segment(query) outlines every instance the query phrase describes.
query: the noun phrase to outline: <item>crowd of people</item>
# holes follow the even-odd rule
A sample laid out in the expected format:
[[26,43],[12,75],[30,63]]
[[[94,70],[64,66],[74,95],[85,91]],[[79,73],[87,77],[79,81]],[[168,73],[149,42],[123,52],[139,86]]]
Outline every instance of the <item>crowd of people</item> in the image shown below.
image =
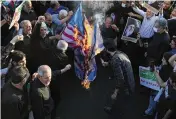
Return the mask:
[[[18,22],[14,23],[13,27],[9,31],[9,26],[11,22],[15,9],[21,2],[19,1],[11,1],[2,3],[1,12],[1,81],[1,115],[2,119],[25,119],[29,118],[40,119],[59,119],[56,115],[56,110],[60,100],[60,91],[58,81],[58,76],[61,75],[69,70],[74,66],[73,64],[74,49],[70,49],[68,43],[62,39],[61,35],[65,27],[76,10],[79,1],[67,1],[62,2],[54,1],[25,1],[22,9],[20,18]],[[149,105],[144,112],[144,117],[148,119],[176,119],[176,1],[163,1],[161,2],[158,14],[153,13],[150,8],[144,8],[140,1],[113,1],[114,6],[107,10],[105,14],[105,18],[103,23],[100,27],[101,34],[103,39],[103,43],[105,48],[96,58],[99,58],[102,66],[109,67],[111,71],[110,78],[116,81],[113,92],[109,95],[110,101],[104,106],[104,111],[111,115],[114,109],[115,108],[119,108],[119,113],[123,111],[122,107],[129,104],[131,98],[126,99],[129,97],[133,97],[136,90],[135,85],[139,85],[139,66],[149,67],[156,77],[158,83],[161,88],[161,91],[150,90]],[[141,21],[142,24],[137,34],[137,43],[123,40],[120,38],[124,32],[128,17],[134,18]],[[91,24],[95,22],[94,13],[83,4],[83,13]],[[130,30],[134,31],[134,26],[130,24],[125,33],[128,36],[134,35]],[[161,94],[160,98],[156,101],[155,98],[160,92]],[[153,2],[149,1],[147,2],[152,6]],[[114,107],[116,102],[118,102],[118,107]]]

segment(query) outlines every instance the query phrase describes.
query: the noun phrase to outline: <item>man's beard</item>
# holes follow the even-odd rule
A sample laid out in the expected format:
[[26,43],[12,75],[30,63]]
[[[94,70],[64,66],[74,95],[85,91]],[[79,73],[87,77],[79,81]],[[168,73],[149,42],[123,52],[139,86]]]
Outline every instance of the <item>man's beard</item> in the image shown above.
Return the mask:
[[29,13],[30,11],[30,9],[29,9],[25,7],[23,8],[25,12]]

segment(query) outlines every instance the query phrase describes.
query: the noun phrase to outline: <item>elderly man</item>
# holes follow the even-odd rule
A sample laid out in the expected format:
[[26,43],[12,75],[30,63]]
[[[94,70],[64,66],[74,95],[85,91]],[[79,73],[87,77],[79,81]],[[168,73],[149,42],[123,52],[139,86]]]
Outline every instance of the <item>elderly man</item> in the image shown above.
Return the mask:
[[64,69],[60,70],[59,70],[52,72],[50,67],[46,65],[43,65],[39,67],[37,73],[38,73],[36,78],[34,80],[31,85],[31,99],[32,109],[34,116],[35,119],[51,119],[51,114],[53,110],[54,106],[54,104],[53,100],[51,96],[49,87],[52,77],[56,76],[57,75],[61,74],[65,72],[71,68],[71,65],[67,65]]
[[[33,48],[33,46],[31,44],[32,28],[31,22],[28,20],[23,20],[20,24],[21,28],[22,27],[19,31],[17,30],[16,34],[18,33],[19,35],[23,35],[24,39],[23,37],[23,40],[20,41],[15,44],[15,48],[13,49],[18,50],[19,50],[26,54],[26,57],[28,64],[27,66],[31,73],[32,69],[32,63],[31,65],[32,61],[32,57],[31,48]],[[19,33],[20,32],[22,33]]]
[[147,49],[147,56],[151,62],[151,60],[155,61],[156,65],[160,65],[161,64],[161,60],[164,53],[164,52],[168,52],[170,48],[169,42],[170,44],[170,38],[168,32],[166,31],[167,27],[167,20],[163,18],[161,18],[157,20],[153,29],[154,29],[155,33],[153,37],[153,39],[150,43]]
[[113,45],[117,46],[117,34],[119,30],[115,24],[113,24],[113,19],[110,17],[106,17],[105,22],[102,26],[101,29],[101,33],[103,38],[103,42],[105,47],[108,47],[108,45]]
[[29,94],[25,92],[25,86],[26,82],[30,75],[28,71],[25,67],[19,66],[17,66],[13,68],[11,75],[11,80],[6,84],[5,85],[2,90],[1,95],[1,100],[2,116],[1,114],[2,119],[28,119],[29,110],[28,109],[28,101],[27,94]]
[[21,28],[20,29],[16,27],[16,33],[15,31],[14,35],[19,34],[19,35],[23,35],[24,39],[23,37],[23,40],[15,44],[15,50],[19,50],[25,53],[27,57],[28,60],[30,57],[30,45],[31,41],[32,27],[31,22],[28,20],[23,20],[20,24]]
[[28,20],[32,22],[32,24],[34,24],[36,19],[37,19],[37,16],[34,10],[32,10],[32,2],[30,1],[26,1],[24,4],[21,14],[20,21],[19,19],[20,23],[22,20]]
[[161,13],[160,16],[155,16],[155,14],[151,12],[148,8],[146,12],[145,12],[137,7],[134,3],[130,4],[132,5],[134,11],[144,17],[143,18],[143,19],[141,27],[139,31],[140,35],[141,38],[143,42],[147,42],[147,43],[151,41],[152,39],[153,34],[154,36],[154,32],[153,28],[156,21],[161,15],[162,17]]
[[50,15],[56,14],[60,14],[58,13],[62,10],[67,10],[69,9],[65,7],[60,5],[59,2],[54,0],[55,1],[51,1],[50,4],[50,8],[48,8],[46,12],[52,14]]
[[172,1],[170,0],[164,0],[163,5],[163,12],[164,18],[169,19],[170,17],[170,15],[172,11]]
[[67,12],[66,10],[62,10],[58,13],[60,14],[53,14],[52,17],[53,24],[54,22],[57,26],[55,30],[54,29],[55,33],[56,34],[57,34],[61,33],[63,29],[66,24],[66,22],[70,19],[73,14],[73,12],[71,11]]

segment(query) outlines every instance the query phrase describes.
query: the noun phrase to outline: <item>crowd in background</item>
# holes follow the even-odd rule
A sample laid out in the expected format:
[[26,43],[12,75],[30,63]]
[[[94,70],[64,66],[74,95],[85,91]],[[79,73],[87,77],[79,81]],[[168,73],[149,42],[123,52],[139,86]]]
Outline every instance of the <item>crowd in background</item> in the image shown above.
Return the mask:
[[[60,117],[56,117],[56,109],[60,101],[60,96],[58,76],[68,71],[73,67],[74,53],[73,49],[69,49],[69,44],[61,38],[62,32],[72,16],[80,2],[78,1],[26,1],[22,9],[19,21],[15,23],[9,31],[9,25],[11,22],[15,9],[21,2],[19,1],[11,1],[8,3],[3,3],[1,9],[1,92],[1,114],[2,119],[26,119],[31,117],[31,111],[34,119],[57,119]],[[155,74],[158,83],[163,91],[159,101],[154,100],[158,93],[158,91],[151,90],[150,92],[149,105],[144,112],[144,117],[148,119],[176,119],[176,34],[176,1],[163,1],[159,9],[159,13],[155,14],[149,9],[144,8],[140,1],[113,1],[114,6],[107,10],[100,29],[105,49],[97,57],[104,67],[109,66],[111,71],[109,73],[110,78],[116,80],[113,92],[110,96],[110,104],[107,104],[103,109],[109,114],[113,113],[114,101],[119,102],[119,107],[123,107],[126,103],[125,96],[132,96],[135,91],[135,85],[139,85],[139,66],[151,67],[151,71]],[[123,40],[121,38],[125,28],[128,17],[131,17],[140,20],[142,24],[139,30],[137,43]],[[90,23],[94,22],[94,14],[84,3],[83,7],[84,13]],[[152,5],[149,0],[148,4]]]

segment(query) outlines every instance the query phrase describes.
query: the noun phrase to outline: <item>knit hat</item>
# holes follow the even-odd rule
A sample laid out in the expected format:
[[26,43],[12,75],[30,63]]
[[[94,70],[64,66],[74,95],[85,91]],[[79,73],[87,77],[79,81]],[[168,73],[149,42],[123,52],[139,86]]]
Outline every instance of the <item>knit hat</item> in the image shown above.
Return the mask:
[[63,50],[63,51],[67,50],[68,46],[68,43],[67,42],[63,40],[59,40],[57,44],[57,49]]

